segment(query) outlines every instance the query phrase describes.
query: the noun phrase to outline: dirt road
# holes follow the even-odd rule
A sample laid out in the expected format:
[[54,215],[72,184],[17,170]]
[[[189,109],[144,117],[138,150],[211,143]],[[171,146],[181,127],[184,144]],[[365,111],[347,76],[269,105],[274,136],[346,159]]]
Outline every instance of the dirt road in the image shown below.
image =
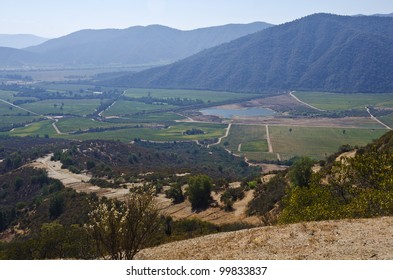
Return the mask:
[[48,155],[38,159],[29,165],[36,168],[42,168],[47,170],[49,178],[57,179],[61,181],[65,187],[74,189],[76,192],[95,193],[100,197],[104,196],[108,198],[116,198],[120,200],[125,200],[130,189],[126,189],[122,188],[120,189],[102,188],[88,183],[92,176],[85,174],[76,174],[71,172],[67,169],[61,169],[62,164],[58,161],[52,161],[51,158],[53,154]]
[[226,127],[226,132],[224,136],[220,137],[216,143],[209,145],[208,146],[208,147],[220,144],[224,138],[228,137],[230,130],[232,126],[232,123],[229,123],[227,129]]
[[297,101],[301,103],[306,106],[319,111],[324,112],[325,110],[320,109],[307,103],[302,101],[293,94],[295,92],[290,92],[289,95]]
[[269,131],[269,128],[267,124],[266,125],[266,135],[268,146],[268,151],[269,153],[273,153],[273,148],[271,142]]
[[372,114],[370,111],[370,109],[366,106],[365,108],[370,116],[371,118],[372,119],[380,124],[386,128],[390,130],[391,130],[393,129],[381,121],[373,115]]

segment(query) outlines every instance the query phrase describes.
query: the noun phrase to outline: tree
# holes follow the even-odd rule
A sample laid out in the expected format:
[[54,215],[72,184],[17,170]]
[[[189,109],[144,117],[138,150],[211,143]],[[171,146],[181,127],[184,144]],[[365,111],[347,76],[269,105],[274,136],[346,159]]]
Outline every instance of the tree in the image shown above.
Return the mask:
[[227,191],[225,192],[224,192],[220,199],[220,201],[224,203],[224,210],[227,212],[232,211],[233,209],[234,200],[233,200],[232,196],[229,191],[228,193]]
[[295,162],[291,167],[288,174],[292,185],[301,187],[305,187],[309,185],[311,179],[313,162],[310,158],[306,157],[302,157],[295,161]]
[[158,208],[154,200],[153,192],[134,192],[129,195],[127,202],[122,202],[111,200],[101,202],[93,211],[89,213],[89,221],[87,228],[95,242],[98,252],[102,258],[119,259],[133,259],[136,253],[150,242],[152,236],[156,233],[161,221]]
[[51,197],[49,208],[49,215],[51,219],[55,219],[61,215],[63,213],[65,205],[63,196],[60,192],[59,194],[56,194],[52,199]]
[[17,177],[15,180],[14,185],[16,191],[17,191],[23,186],[24,182],[22,178],[21,177]]
[[86,168],[89,170],[95,168],[95,162],[91,160],[88,160],[86,164]]
[[189,186],[187,192],[188,198],[192,205],[192,209],[195,210],[202,210],[207,208],[211,199],[211,196],[212,182],[210,177],[203,175],[198,175],[200,176],[195,176],[190,178],[189,181]]
[[167,198],[171,198],[172,199],[174,204],[182,203],[184,201],[184,197],[183,192],[181,186],[182,185],[177,184],[175,185],[170,187],[170,189],[165,192]]

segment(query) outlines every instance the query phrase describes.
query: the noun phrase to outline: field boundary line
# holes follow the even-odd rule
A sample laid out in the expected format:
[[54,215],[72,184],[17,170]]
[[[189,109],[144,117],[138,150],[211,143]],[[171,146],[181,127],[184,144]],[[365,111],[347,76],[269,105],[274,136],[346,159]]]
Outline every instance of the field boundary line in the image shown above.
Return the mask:
[[289,95],[297,101],[303,104],[304,105],[316,110],[323,112],[327,111],[322,109],[321,109],[307,103],[301,100],[293,94],[294,92],[295,91],[291,91],[290,93],[289,91]]
[[365,108],[370,116],[372,120],[373,119],[374,120],[389,130],[393,130],[392,128],[381,121],[371,113],[369,108],[366,105]]
[[273,148],[271,142],[269,131],[269,127],[266,123],[265,128],[266,126],[266,135],[268,146],[268,151],[269,153],[273,153]]
[[14,107],[21,110],[25,111],[34,115],[40,116],[40,114],[34,112],[27,109],[21,107],[5,100],[1,99],[0,100],[1,102],[5,103]]
[[14,104],[5,100],[1,99],[0,100],[0,101],[16,108],[24,111],[37,116],[41,116],[47,119],[48,120],[53,121],[52,126],[55,130],[58,135],[60,135],[64,134],[58,128],[56,124],[56,123],[58,120],[52,117],[43,115],[44,114],[39,114],[35,112],[29,110]]

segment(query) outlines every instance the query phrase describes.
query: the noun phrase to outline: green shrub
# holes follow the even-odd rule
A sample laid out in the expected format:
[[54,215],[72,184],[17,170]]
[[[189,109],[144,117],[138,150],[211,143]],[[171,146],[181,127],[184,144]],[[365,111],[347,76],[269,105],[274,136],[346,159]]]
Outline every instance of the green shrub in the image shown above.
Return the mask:
[[49,215],[50,219],[55,219],[60,216],[63,212],[65,207],[64,198],[62,194],[61,193],[57,193],[55,196],[50,199],[49,211]]
[[211,198],[212,181],[211,181],[210,177],[203,175],[191,177],[189,179],[189,186],[187,190],[187,194],[188,198],[191,203],[193,210],[203,210],[207,208],[210,202]]
[[280,223],[290,223],[303,221],[322,220],[345,218],[366,218],[393,214],[393,154],[389,151],[383,151],[375,149],[370,149],[366,152],[358,154],[353,158],[345,158],[340,161],[334,162],[329,172],[322,177],[322,175],[314,176],[308,187],[304,187],[294,186],[289,189],[284,200],[284,208],[279,218]]
[[184,195],[182,190],[181,185],[177,184],[175,185],[170,187],[170,189],[165,192],[167,198],[168,198],[172,199],[174,204],[182,203],[184,200]]

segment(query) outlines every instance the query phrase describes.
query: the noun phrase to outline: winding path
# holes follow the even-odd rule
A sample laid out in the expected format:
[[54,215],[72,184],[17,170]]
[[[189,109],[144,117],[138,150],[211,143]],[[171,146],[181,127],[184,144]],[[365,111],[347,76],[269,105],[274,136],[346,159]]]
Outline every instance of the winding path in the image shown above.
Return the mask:
[[227,129],[226,127],[226,132],[224,136],[220,137],[216,143],[208,145],[208,147],[214,146],[220,144],[224,138],[228,137],[230,130],[232,126],[232,123],[229,123]]
[[28,165],[37,168],[41,168],[46,169],[50,178],[58,179],[62,182],[65,187],[74,189],[77,192],[91,193],[95,193],[100,197],[104,196],[108,198],[116,198],[120,200],[126,199],[129,192],[129,189],[120,188],[116,189],[108,188],[103,188],[93,185],[89,183],[91,176],[84,174],[76,174],[71,172],[67,169],[61,169],[62,164],[58,161],[52,161],[51,158],[54,154],[50,154],[46,156],[38,159]]
[[55,130],[58,135],[61,135],[66,133],[62,133],[59,129],[56,124],[58,121],[57,119],[53,119],[54,121],[52,124],[52,126]]

